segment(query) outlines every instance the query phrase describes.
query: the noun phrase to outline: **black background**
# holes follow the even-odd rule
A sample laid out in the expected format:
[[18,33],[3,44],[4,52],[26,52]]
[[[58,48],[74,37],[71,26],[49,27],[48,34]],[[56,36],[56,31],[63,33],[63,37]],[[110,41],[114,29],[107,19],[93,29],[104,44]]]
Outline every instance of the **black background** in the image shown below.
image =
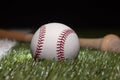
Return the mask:
[[[31,1],[13,0],[11,1],[7,1],[3,2],[3,5],[1,5],[0,22],[0,28],[6,28],[4,29],[12,28],[16,28],[21,29],[26,28],[30,28],[34,30],[36,30],[42,25],[51,22],[58,22],[63,23],[71,27],[75,30],[78,31],[83,30],[87,30],[100,31],[104,30],[108,31],[117,30],[117,32],[120,28],[119,29],[120,23],[120,13],[119,4],[118,2],[108,1],[105,2],[105,1],[98,2],[97,0],[93,1],[78,1],[80,2],[70,1],[48,1]],[[111,31],[110,33],[112,33]]]

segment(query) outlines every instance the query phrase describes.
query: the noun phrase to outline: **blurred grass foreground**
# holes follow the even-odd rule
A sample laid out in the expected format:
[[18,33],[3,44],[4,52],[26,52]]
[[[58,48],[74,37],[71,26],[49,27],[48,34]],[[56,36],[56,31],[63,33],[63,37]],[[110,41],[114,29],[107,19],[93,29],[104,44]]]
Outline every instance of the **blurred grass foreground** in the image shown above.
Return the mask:
[[86,49],[81,48],[79,54],[76,59],[63,62],[51,61],[46,60],[40,61],[34,61],[30,53],[30,44],[28,43],[16,43],[18,44],[14,47],[12,49],[0,62],[0,80],[119,80],[120,78],[120,54],[110,52],[106,53],[98,50]]

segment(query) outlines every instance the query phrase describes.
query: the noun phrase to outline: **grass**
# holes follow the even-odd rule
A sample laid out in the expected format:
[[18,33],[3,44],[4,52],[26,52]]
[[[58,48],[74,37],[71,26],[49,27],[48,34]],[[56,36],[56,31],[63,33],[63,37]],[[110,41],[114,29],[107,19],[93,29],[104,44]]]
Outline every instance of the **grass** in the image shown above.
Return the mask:
[[108,53],[97,50],[87,49],[81,48],[79,55],[76,58],[76,59],[63,62],[51,61],[46,60],[40,61],[34,61],[32,57],[31,57],[29,45],[31,44],[27,43],[18,43],[7,56],[4,57],[0,63],[0,80],[119,80],[120,78],[120,54],[109,52]]

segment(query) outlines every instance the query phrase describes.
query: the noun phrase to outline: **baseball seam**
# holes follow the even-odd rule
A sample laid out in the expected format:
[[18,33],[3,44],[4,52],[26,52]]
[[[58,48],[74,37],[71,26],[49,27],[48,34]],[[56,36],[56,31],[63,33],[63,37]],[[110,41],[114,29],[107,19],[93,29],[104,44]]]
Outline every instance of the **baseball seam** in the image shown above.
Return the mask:
[[46,27],[44,26],[42,26],[39,32],[39,36],[36,49],[34,57],[35,61],[40,55],[40,54],[42,51],[44,40],[46,31]]
[[74,31],[70,29],[65,29],[60,35],[57,42],[57,56],[59,61],[64,61],[65,59],[64,52],[64,48],[65,42],[67,38],[68,35],[72,33],[74,33]]

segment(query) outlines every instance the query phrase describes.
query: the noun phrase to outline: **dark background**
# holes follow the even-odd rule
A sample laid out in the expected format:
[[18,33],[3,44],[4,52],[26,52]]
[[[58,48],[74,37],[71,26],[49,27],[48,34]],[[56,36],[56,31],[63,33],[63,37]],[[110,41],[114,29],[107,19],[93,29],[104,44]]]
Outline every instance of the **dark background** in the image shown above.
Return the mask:
[[0,24],[0,28],[8,29],[12,28],[23,29],[29,28],[35,31],[42,25],[51,22],[58,22],[63,23],[69,26],[74,29],[77,33],[82,32],[79,34],[89,34],[91,31],[92,35],[96,34],[101,35],[112,33],[119,34],[118,31],[119,33],[120,27],[119,29],[120,23],[119,25],[120,19],[120,11],[118,2],[109,1],[107,2],[103,1],[99,2],[96,1],[98,0],[92,1],[81,1],[77,2],[65,1],[44,1],[46,2],[38,1],[31,1],[14,0],[10,1],[5,1],[1,7]]

